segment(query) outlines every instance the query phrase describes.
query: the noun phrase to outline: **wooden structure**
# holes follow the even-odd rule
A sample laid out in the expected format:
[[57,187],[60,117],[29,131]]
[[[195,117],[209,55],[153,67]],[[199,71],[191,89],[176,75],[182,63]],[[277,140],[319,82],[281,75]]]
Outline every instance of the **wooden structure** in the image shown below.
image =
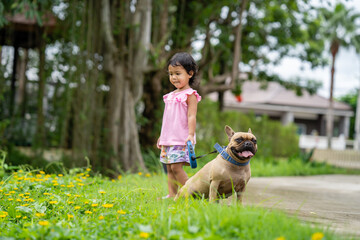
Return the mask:
[[[19,73],[18,65],[19,53],[19,48],[30,49],[38,49],[40,61],[39,68],[39,96],[44,90],[44,84],[45,80],[43,75],[44,71],[43,67],[45,60],[45,36],[48,37],[54,33],[56,27],[57,19],[52,13],[48,13],[42,16],[42,25],[39,25],[34,16],[32,19],[26,18],[26,13],[21,13],[11,16],[5,16],[9,23],[0,29],[0,46],[13,46],[14,48],[13,68],[11,81],[9,111],[9,116],[12,117],[14,113],[15,93],[16,82],[19,77],[23,76],[22,81],[25,81],[25,76],[26,66],[21,69],[24,72]],[[20,82],[18,85],[24,88],[25,82]],[[25,63],[27,63],[27,54],[26,56]]]

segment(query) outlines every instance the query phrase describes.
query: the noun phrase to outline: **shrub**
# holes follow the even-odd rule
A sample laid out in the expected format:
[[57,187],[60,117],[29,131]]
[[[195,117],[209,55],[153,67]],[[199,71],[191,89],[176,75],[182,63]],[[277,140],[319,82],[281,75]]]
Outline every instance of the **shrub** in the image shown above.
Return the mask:
[[289,157],[299,153],[298,138],[295,125],[283,126],[280,122],[268,119],[266,115],[259,117],[254,115],[253,113],[247,114],[235,111],[230,111],[218,112],[218,103],[205,99],[199,105],[197,117],[197,143],[196,147],[198,152],[209,152],[213,150],[213,146],[217,142],[221,145],[227,145],[228,141],[225,131],[224,132],[225,125],[229,125],[234,131],[247,131],[250,127],[255,137],[256,135],[259,148],[257,155],[265,157]]

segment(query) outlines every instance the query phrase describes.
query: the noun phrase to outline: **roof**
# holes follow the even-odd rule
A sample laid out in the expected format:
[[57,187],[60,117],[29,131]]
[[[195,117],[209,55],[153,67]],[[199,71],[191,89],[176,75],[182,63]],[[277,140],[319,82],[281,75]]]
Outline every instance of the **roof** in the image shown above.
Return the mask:
[[[329,106],[329,101],[330,100],[316,94],[311,95],[305,90],[301,96],[296,95],[295,91],[287,89],[278,83],[276,82],[269,82],[266,88],[262,88],[260,82],[246,81],[242,87],[242,101],[238,102],[231,91],[226,91],[224,94],[224,107],[234,109],[255,109],[259,110],[264,109],[264,110],[287,111],[291,110],[292,111],[318,113],[326,113]],[[353,112],[351,106],[345,103],[336,101],[334,99],[334,110],[336,115],[341,115],[352,116]],[[213,100],[217,100],[217,95],[212,93],[208,96]]]
[[15,46],[26,48],[34,48],[39,46],[40,30],[46,32],[47,36],[51,36],[55,30],[57,26],[57,19],[52,13],[48,12],[42,16],[42,26],[39,25],[35,17],[31,18],[27,18],[24,13],[18,13],[14,15],[7,15],[5,16],[9,23],[1,28],[0,29],[0,45],[4,45]]
[[[303,91],[303,93],[301,96],[297,96],[293,90],[289,90],[284,87],[276,82],[270,82],[266,89],[261,89],[261,83],[257,82],[246,82],[243,86],[243,92],[242,96],[244,102],[263,103],[278,105],[296,106],[318,108],[328,108],[330,100],[316,94],[310,95],[307,91]],[[334,109],[345,110],[352,110],[348,104],[336,101],[334,101]],[[236,101],[235,97],[231,97],[232,99]]]

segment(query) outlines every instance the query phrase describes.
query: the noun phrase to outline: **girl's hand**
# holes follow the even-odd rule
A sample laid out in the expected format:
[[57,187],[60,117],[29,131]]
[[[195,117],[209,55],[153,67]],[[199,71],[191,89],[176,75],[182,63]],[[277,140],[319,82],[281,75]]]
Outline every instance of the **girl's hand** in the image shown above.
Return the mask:
[[188,141],[192,141],[190,142],[194,145],[195,142],[194,137],[193,135],[188,135],[187,140],[186,138],[185,145],[186,145]]
[[160,149],[161,149],[161,146],[159,144],[160,138],[158,138],[157,143],[157,148]]

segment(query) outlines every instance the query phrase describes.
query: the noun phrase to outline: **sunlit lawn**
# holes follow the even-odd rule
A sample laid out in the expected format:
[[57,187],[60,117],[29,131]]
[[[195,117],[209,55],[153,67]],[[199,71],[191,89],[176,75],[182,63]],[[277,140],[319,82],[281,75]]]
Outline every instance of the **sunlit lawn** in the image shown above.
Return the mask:
[[80,172],[72,174],[49,175],[41,171],[26,172],[19,170],[1,181],[0,190],[0,239],[338,239],[333,233],[328,231],[323,227],[310,225],[279,211],[268,210],[259,208],[245,207],[235,204],[230,206],[216,203],[211,204],[204,200],[183,199],[177,202],[161,199],[167,192],[165,175],[138,174],[121,176],[115,180],[108,180],[100,176],[92,176],[91,169],[85,169]]

